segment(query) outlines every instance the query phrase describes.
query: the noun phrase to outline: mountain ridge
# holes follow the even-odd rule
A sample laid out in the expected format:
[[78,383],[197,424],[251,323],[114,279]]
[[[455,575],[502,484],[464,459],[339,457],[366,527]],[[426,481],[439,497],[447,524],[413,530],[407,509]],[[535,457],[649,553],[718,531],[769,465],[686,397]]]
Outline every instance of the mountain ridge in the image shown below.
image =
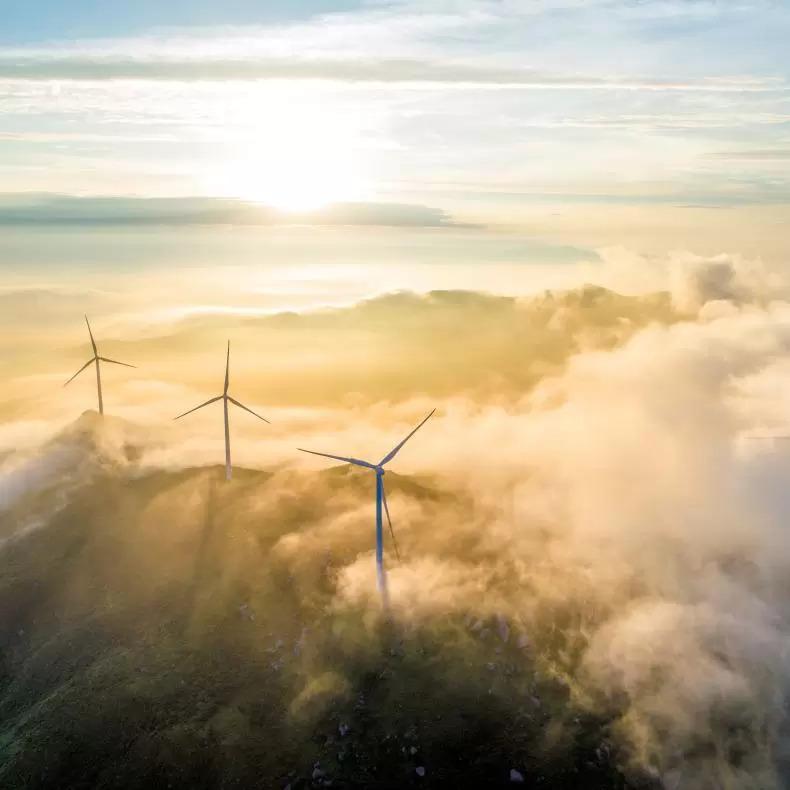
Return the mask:
[[[382,616],[373,573],[373,512],[369,474],[341,466],[315,472],[240,469],[232,482],[221,481],[221,466],[141,471],[129,457],[135,426],[86,414],[52,438],[49,451],[74,443],[71,478],[54,471],[47,486],[30,492],[0,518],[2,529],[36,515],[40,527],[0,546],[0,784],[8,788],[104,788],[327,787],[368,788],[508,786],[512,767],[528,777],[528,786],[562,788],[648,786],[628,783],[606,716],[590,716],[574,701],[569,688],[541,668],[518,624],[486,615],[440,614],[413,620],[411,611],[395,608],[391,619]],[[439,523],[439,512],[465,512],[464,498],[397,475],[388,476],[395,526],[406,565],[419,562],[420,533]],[[344,597],[351,576],[369,590],[363,599]],[[385,546],[394,585],[403,585],[403,572]],[[106,451],[95,463],[73,460]]]

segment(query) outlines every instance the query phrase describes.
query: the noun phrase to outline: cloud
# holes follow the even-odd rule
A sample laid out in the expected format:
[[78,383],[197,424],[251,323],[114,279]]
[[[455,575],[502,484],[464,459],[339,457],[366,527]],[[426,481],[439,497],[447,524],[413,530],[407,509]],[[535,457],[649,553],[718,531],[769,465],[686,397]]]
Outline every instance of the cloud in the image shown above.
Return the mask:
[[[790,360],[790,307],[785,303],[762,304],[760,288],[750,291],[732,261],[713,260],[687,267],[691,295],[684,318],[661,323],[644,316],[639,328],[607,346],[585,347],[544,372],[507,405],[459,388],[438,402],[439,412],[399,457],[385,481],[404,561],[390,564],[390,592],[396,620],[406,632],[448,628],[486,653],[496,669],[503,660],[491,645],[530,644],[519,662],[535,661],[565,683],[573,704],[610,719],[636,773],[647,771],[679,788],[781,786],[772,750],[790,687],[785,658],[790,642],[785,612],[790,564],[785,525],[790,457],[783,449],[759,446],[744,453],[737,437],[766,420],[760,377],[776,383],[777,363]],[[390,447],[423,413],[425,402],[395,400],[345,410],[315,409],[275,420],[254,455],[279,459],[266,473],[240,470],[232,498],[213,491],[194,464],[212,458],[195,449],[167,456],[170,437],[112,422],[107,433],[88,417],[57,441],[77,458],[103,458],[98,468],[71,463],[70,479],[96,480],[124,496],[125,561],[154,592],[188,571],[183,547],[195,541],[206,512],[219,507],[224,536],[212,549],[223,569],[202,593],[220,610],[241,599],[259,622],[298,611],[299,628],[278,626],[308,658],[280,658],[298,674],[290,709],[301,722],[342,703],[355,685],[354,666],[371,651],[379,610],[371,553],[370,475],[295,454],[295,444],[363,455]],[[389,319],[403,334],[411,332],[408,316],[428,307],[441,328],[456,309],[476,332],[484,331],[496,313],[526,309],[522,301],[453,293],[420,297],[404,294],[366,304],[357,311],[313,318],[324,323]],[[548,323],[565,330],[575,322],[588,337],[602,336],[595,305],[627,305],[591,288],[525,305],[533,333],[536,311],[546,311]],[[44,461],[59,456],[48,448],[24,495],[58,484],[62,464],[51,470]],[[314,610],[329,629],[345,629],[342,658],[323,652]],[[289,610],[280,595],[276,612],[268,612],[272,583],[288,578]],[[712,318],[703,308],[726,298],[733,311]],[[76,497],[73,511],[102,524],[100,504],[85,512]],[[528,366],[531,355],[520,336],[517,356]],[[655,310],[644,296],[631,302],[633,309]],[[514,346],[513,332],[499,335],[497,346]],[[470,682],[469,654],[464,669],[456,683]],[[419,366],[412,373],[415,388],[427,369]],[[294,316],[279,319],[300,329]],[[509,354],[503,369],[519,363]]]
[[[440,188],[442,208],[527,225],[528,202],[698,205],[767,205],[787,201],[787,188],[764,177],[750,188],[733,182],[705,153],[721,148],[724,129],[747,150],[780,149],[788,83],[769,66],[779,56],[778,29],[767,7],[748,24],[747,7],[711,3],[561,4],[462,2],[427,8],[421,3],[372,4],[345,14],[316,15],[296,22],[263,26],[152,30],[138,37],[57,41],[0,50],[0,94],[13,152],[6,188],[113,193],[188,194],[236,166],[244,178],[259,150],[281,151],[298,161],[299,151],[312,150],[318,160],[355,162],[360,180],[402,202],[431,203],[427,196],[462,173],[476,189]],[[510,195],[490,188],[496,173],[508,173],[515,186]],[[612,171],[636,193],[632,200],[611,187]],[[728,56],[720,39],[726,29],[740,42]],[[772,34],[758,52],[750,44],[763,30]],[[473,118],[466,109],[472,93],[481,111]],[[524,90],[532,93],[528,106],[518,98]],[[678,187],[667,194],[667,172]],[[700,26],[699,19],[716,19],[716,25]],[[679,25],[684,35],[669,34]]]
[[452,220],[443,210],[426,206],[392,203],[338,203],[326,208],[304,212],[284,212],[236,199],[203,197],[143,198],[111,196],[105,197],[82,197],[48,194],[0,194],[0,224],[13,225],[233,225],[326,225],[416,227],[445,227],[453,224]]
[[[775,751],[790,689],[786,663],[790,634],[786,616],[790,554],[786,539],[788,452],[781,446],[742,440],[755,429],[787,432],[774,394],[790,387],[790,306],[760,268],[729,255],[708,259],[684,254],[662,263],[630,258],[673,290],[627,298],[592,286],[525,300],[459,292],[389,295],[347,309],[275,316],[248,325],[249,336],[285,346],[282,360],[262,348],[235,366],[233,384],[247,390],[265,358],[269,379],[306,365],[294,355],[301,342],[329,365],[310,407],[277,411],[259,436],[233,422],[234,451],[241,466],[233,489],[210,485],[211,471],[194,467],[222,460],[220,414],[163,432],[110,421],[107,431],[89,416],[53,443],[5,461],[3,482],[18,523],[46,510],[62,482],[57,536],[78,528],[91,548],[71,571],[77,586],[87,562],[101,575],[105,558],[125,596],[154,614],[167,606],[164,590],[181,589],[207,525],[222,523],[205,554],[221,569],[204,575],[191,627],[206,628],[243,606],[254,635],[281,634],[287,645],[269,654],[291,673],[287,708],[301,722],[345,703],[365,656],[376,655],[379,614],[372,559],[370,475],[296,453],[294,446],[377,457],[406,433],[432,404],[440,409],[387,473],[389,502],[404,561],[389,564],[393,611],[400,628],[459,650],[457,688],[473,682],[474,656],[484,655],[498,684],[510,672],[548,673],[563,682],[562,707],[577,706],[608,721],[634,772],[648,773],[679,789],[782,787]],[[338,364],[347,350],[367,379],[390,375],[405,387],[377,399],[333,403],[332,376],[348,392],[351,363]],[[365,339],[390,367],[372,373],[362,343]],[[338,340],[319,349],[311,345],[312,332]],[[381,346],[382,327],[402,344]]]
[[641,293],[647,291],[667,291],[674,307],[682,314],[696,315],[704,311],[708,316],[725,302],[736,309],[748,305],[765,306],[772,300],[788,299],[788,283],[782,266],[771,267],[759,260],[751,260],[738,255],[702,256],[682,251],[660,256],[643,256],[622,248],[607,248],[600,250],[600,262],[584,265],[583,275],[610,288],[628,293]]
[[355,83],[492,87],[549,90],[616,90],[724,93],[767,93],[786,92],[787,88],[783,81],[773,78],[731,78],[715,77],[693,80],[667,78],[602,76],[585,74],[547,73],[525,68],[488,66],[481,63],[410,58],[300,58],[253,57],[234,59],[207,58],[141,57],[112,55],[11,55],[0,53],[0,78],[8,80],[79,81],[134,80],[190,82],[195,81],[280,80],[331,81]]
[[783,149],[765,148],[767,149],[748,150],[750,149],[727,151],[721,151],[711,152],[708,156],[715,159],[753,161],[781,161],[790,159],[790,149]]

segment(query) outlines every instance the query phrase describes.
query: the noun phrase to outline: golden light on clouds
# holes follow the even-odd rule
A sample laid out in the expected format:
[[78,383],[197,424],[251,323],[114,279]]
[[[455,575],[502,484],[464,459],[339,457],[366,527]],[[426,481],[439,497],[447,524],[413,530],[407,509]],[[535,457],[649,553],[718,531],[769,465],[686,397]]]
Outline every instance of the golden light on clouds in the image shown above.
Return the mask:
[[[0,32],[0,789],[53,787],[421,787],[612,787],[648,790],[790,790],[790,544],[786,522],[790,506],[790,59],[790,5],[772,0],[445,0],[324,0],[101,4],[48,0],[13,4]],[[433,417],[386,470],[387,501],[374,495],[372,473],[329,460],[379,459],[430,413]],[[376,578],[383,551],[389,592],[383,601]],[[88,358],[98,364],[64,386]]]

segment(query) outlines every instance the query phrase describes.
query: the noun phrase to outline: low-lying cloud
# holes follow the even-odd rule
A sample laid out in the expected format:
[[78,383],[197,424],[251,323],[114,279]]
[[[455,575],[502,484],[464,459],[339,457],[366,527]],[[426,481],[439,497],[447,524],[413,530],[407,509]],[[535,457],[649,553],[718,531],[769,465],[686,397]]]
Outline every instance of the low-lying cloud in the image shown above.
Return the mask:
[[[370,475],[294,452],[295,446],[378,458],[434,404],[439,411],[394,462],[386,480],[403,562],[396,563],[387,547],[393,617],[402,629],[441,629],[458,622],[470,644],[489,638],[522,651],[523,659],[563,682],[571,704],[608,718],[633,771],[676,788],[782,788],[786,768],[781,748],[788,691],[790,549],[785,536],[790,455],[783,444],[752,437],[787,433],[785,418],[772,396],[777,387],[787,390],[790,348],[790,305],[736,259],[686,260],[685,279],[675,273],[672,293],[627,298],[595,288],[528,302],[465,294],[402,295],[321,316],[278,318],[297,333],[313,319],[329,334],[338,325],[390,321],[415,349],[408,321],[430,312],[439,372],[447,349],[441,337],[459,314],[478,332],[489,331],[495,315],[504,323],[488,340],[487,357],[500,347],[501,392],[457,382],[439,394],[364,401],[341,410],[328,399],[285,414],[254,442],[262,473],[241,471],[228,499],[193,466],[210,460],[175,432],[166,439],[115,422],[109,435],[89,417],[54,447],[45,448],[29,486],[22,491],[13,457],[6,461],[15,509],[42,488],[54,452],[70,441],[113,461],[108,467],[74,467],[87,486],[95,475],[118,477],[135,543],[126,562],[143,570],[152,587],[175,583],[184,560],[174,546],[191,544],[208,508],[221,507],[222,534],[228,536],[211,606],[238,606],[251,623],[267,617],[273,579],[288,579],[288,594],[306,623],[317,610],[349,633],[342,660],[330,659],[308,633],[293,628],[293,649],[305,678],[290,702],[290,715],[299,721],[348,696],[356,663],[372,649],[367,641],[380,617],[372,560],[372,485]],[[412,393],[429,390],[431,367],[414,367]],[[111,452],[84,441],[96,431],[114,448]],[[512,315],[526,321],[523,336],[513,335]],[[244,448],[243,430],[234,424],[234,441]],[[549,331],[556,331],[556,346],[538,333]],[[101,510],[93,509],[89,518],[101,524]],[[220,460],[219,430],[212,456]]]

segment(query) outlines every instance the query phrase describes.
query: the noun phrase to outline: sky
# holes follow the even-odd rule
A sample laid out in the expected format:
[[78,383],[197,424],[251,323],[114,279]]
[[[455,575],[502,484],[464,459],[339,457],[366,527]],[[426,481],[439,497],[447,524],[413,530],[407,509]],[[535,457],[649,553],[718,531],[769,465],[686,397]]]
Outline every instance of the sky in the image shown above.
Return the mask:
[[138,3],[50,2],[4,3],[0,48],[0,166],[3,193],[51,192],[84,196],[194,196],[235,198],[295,212],[339,202],[410,204],[443,211],[459,222],[514,227],[533,225],[552,233],[552,216],[561,209],[569,232],[577,232],[591,213],[617,218],[629,213],[667,219],[695,212],[709,229],[742,209],[758,209],[761,216],[776,218],[790,201],[790,59],[786,48],[790,19],[786,3],[767,0],[650,0],[646,2],[557,0],[339,3],[302,1],[293,3],[213,2]]
[[688,0],[504,0],[229,2],[0,2],[0,298],[26,306],[31,292],[54,294],[80,318],[84,305],[113,325],[144,330],[151,321],[199,312],[247,314],[341,306],[395,291],[470,290],[517,296],[592,282],[628,292],[668,286],[663,273],[678,259],[727,259],[784,272],[790,251],[790,57],[787,52],[790,12],[785,2]]

